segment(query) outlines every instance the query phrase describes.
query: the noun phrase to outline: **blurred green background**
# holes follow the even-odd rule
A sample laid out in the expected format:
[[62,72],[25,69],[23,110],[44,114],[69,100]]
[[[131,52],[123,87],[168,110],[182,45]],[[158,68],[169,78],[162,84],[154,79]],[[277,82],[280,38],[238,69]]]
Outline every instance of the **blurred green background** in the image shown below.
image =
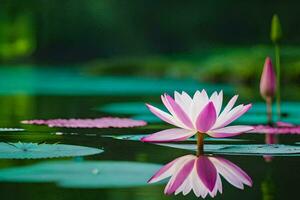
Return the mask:
[[268,55],[273,57],[273,48],[269,39],[271,17],[276,12],[279,16],[283,27],[282,56],[283,80],[289,82],[296,82],[300,76],[299,46],[300,40],[300,21],[298,17],[300,2],[296,0],[270,0],[262,1],[258,0],[246,1],[231,0],[221,1],[216,0],[204,1],[195,0],[185,1],[176,1],[156,0],[148,1],[132,0],[128,1],[116,0],[29,0],[25,1],[11,0],[1,0],[0,15],[0,59],[2,64],[15,65],[19,64],[46,65],[57,65],[86,66],[88,72],[94,74],[117,74],[165,76],[186,77],[191,77],[206,81],[223,82],[234,81],[250,83],[260,74],[264,59]]

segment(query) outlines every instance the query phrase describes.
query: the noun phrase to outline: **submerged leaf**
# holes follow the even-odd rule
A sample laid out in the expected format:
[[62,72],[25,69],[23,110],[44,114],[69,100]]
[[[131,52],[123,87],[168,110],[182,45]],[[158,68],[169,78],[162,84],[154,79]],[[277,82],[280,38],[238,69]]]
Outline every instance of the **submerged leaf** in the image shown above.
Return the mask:
[[[279,144],[244,144],[240,145],[228,144],[216,145],[218,144],[207,144],[203,146],[206,153],[210,153],[224,155],[253,155],[260,156],[264,155],[277,156],[300,156],[300,146],[287,145]],[[158,144],[157,145],[181,149],[196,151],[196,145],[192,144],[160,144],[162,143]]]
[[103,152],[103,150],[89,147],[72,145],[60,144],[46,144],[28,143],[24,143],[20,142],[16,143],[5,143],[1,142],[0,145],[0,159],[33,159],[46,158],[65,157],[84,156],[89,155],[98,154]]
[[153,173],[159,169],[162,165],[136,162],[116,161],[50,161],[33,165],[0,170],[0,181],[5,182],[41,182],[45,183],[54,182],[62,187],[73,188],[118,188],[142,186],[147,184],[147,180],[151,177]]
[[107,117],[102,117],[104,118],[88,119],[60,119],[40,120],[27,120],[21,121],[21,123],[26,124],[47,125],[50,127],[56,127],[75,128],[111,128],[109,127],[116,128],[123,128],[140,126],[144,126],[147,124],[145,121],[139,120],[135,120],[127,118]]

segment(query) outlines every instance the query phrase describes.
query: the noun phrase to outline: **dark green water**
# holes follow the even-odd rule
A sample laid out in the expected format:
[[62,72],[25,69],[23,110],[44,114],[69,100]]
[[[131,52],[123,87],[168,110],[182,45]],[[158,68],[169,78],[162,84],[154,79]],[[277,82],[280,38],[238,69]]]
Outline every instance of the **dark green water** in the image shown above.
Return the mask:
[[[159,102],[159,94],[164,91],[171,91],[178,86],[173,83],[155,86],[155,81],[149,80],[145,83],[140,79],[136,83],[129,78],[124,83],[124,79],[96,77],[86,77],[68,69],[36,70],[1,68],[0,105],[1,127],[18,127],[25,128],[26,132],[1,132],[0,138],[1,142],[39,142],[71,144],[100,148],[104,148],[104,153],[85,157],[84,160],[107,161],[133,161],[147,163],[165,164],[177,157],[192,153],[185,150],[181,150],[133,141],[117,140],[101,137],[102,135],[141,134],[146,134],[161,130],[159,127],[149,126],[138,128],[114,129],[82,129],[50,128],[42,126],[22,125],[18,121],[28,119],[75,118],[91,118],[111,115],[116,116],[131,116],[124,114],[110,114],[94,109],[113,102]],[[299,157],[276,157],[270,162],[266,162],[262,156],[223,156],[242,168],[252,179],[254,184],[251,188],[246,186],[244,190],[238,190],[223,179],[223,194],[218,194],[214,199],[262,199],[266,200],[277,199],[295,199],[298,195],[299,165],[300,161]],[[26,200],[55,199],[59,200],[74,199],[129,199],[150,199],[197,199],[192,193],[184,197],[180,194],[176,196],[164,196],[163,191],[165,184],[137,186],[133,187],[77,188],[63,188],[54,183],[30,183],[0,182],[0,189],[1,199],[19,199]],[[47,161],[49,159],[27,160],[14,160],[6,159],[0,161],[0,169],[6,169],[17,166],[26,166]],[[183,89],[192,91],[204,86],[196,82],[187,81],[176,83]],[[244,135],[239,138],[248,139],[247,143],[264,143],[264,135]],[[293,143],[299,141],[299,136],[281,136],[280,141],[284,143]],[[230,86],[224,86],[226,97],[230,96],[237,90]],[[72,158],[52,159],[50,160],[72,160]],[[57,132],[62,132],[67,134],[60,135],[50,134]],[[213,90],[214,86],[205,84],[209,89]],[[216,91],[222,86],[216,85]],[[241,99],[250,99],[242,95]],[[124,170],[120,164],[120,171]],[[133,181],[129,178],[125,182]],[[112,179],[119,180],[117,176]],[[75,136],[69,133],[77,133]],[[136,176],[141,175],[137,172]],[[120,88],[123,88],[119,94]]]

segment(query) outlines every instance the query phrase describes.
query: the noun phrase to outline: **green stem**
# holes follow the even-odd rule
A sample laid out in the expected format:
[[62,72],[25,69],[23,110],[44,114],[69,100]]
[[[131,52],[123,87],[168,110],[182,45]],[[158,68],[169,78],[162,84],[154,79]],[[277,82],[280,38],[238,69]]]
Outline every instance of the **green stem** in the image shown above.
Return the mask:
[[197,156],[203,155],[204,153],[204,134],[199,132],[198,131],[196,138],[197,136]]
[[280,81],[281,77],[280,74],[281,76],[280,63],[280,49],[278,43],[275,43],[275,53],[276,69],[277,76],[276,83],[277,90],[276,93],[277,111],[278,121],[279,121],[281,117],[280,98],[281,93],[280,92]]
[[267,121],[269,125],[272,125],[272,99],[271,97],[267,97],[266,99],[267,113]]

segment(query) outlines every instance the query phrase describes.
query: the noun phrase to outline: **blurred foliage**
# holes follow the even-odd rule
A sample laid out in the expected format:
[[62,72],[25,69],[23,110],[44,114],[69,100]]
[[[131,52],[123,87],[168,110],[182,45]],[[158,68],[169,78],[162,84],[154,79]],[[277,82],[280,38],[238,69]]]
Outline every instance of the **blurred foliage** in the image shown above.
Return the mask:
[[[246,48],[241,47],[229,48],[216,48],[204,50],[202,52],[190,54],[181,54],[170,56],[134,57],[122,57],[118,58],[97,60],[87,64],[90,67],[85,70],[91,74],[112,74],[121,75],[125,73],[133,75],[140,75],[144,74],[156,76],[187,77],[198,79],[203,81],[216,82],[227,82],[258,83],[262,70],[265,57],[269,56],[273,57],[273,49],[268,46],[254,46]],[[300,76],[300,48],[291,46],[282,48],[282,64],[283,82],[294,83],[298,83]]]
[[214,0],[206,1],[192,0],[188,2],[182,1],[176,1],[172,2],[165,0],[142,1],[136,0],[127,1],[117,0],[67,0],[63,1],[57,0],[29,0],[25,1],[13,0],[2,0],[0,10],[1,53],[10,58],[22,55],[29,55],[34,51],[33,58],[41,62],[80,62],[99,57],[124,56],[136,56],[156,54],[164,54],[186,52],[192,52],[216,46],[228,45],[243,45],[268,43],[270,22],[274,13],[279,14],[286,38],[282,43],[289,44],[299,44],[300,24],[298,17],[300,2],[296,0],[278,1],[262,1],[258,0],[248,1],[227,0],[223,1]]
[[33,20],[34,20],[33,16],[29,10],[20,10],[15,13],[16,5],[11,3],[5,3],[1,4],[0,11],[0,60],[4,60],[4,61],[8,60],[17,59],[21,57],[25,57],[31,55],[34,50],[35,50],[36,44],[35,28]]
[[157,77],[167,76],[180,77],[190,76],[195,69],[195,64],[189,60],[180,59],[163,56],[149,56],[147,57],[123,57],[92,61],[86,64],[87,68],[87,72],[93,75],[102,74],[125,75],[123,74],[132,75],[145,75]]

